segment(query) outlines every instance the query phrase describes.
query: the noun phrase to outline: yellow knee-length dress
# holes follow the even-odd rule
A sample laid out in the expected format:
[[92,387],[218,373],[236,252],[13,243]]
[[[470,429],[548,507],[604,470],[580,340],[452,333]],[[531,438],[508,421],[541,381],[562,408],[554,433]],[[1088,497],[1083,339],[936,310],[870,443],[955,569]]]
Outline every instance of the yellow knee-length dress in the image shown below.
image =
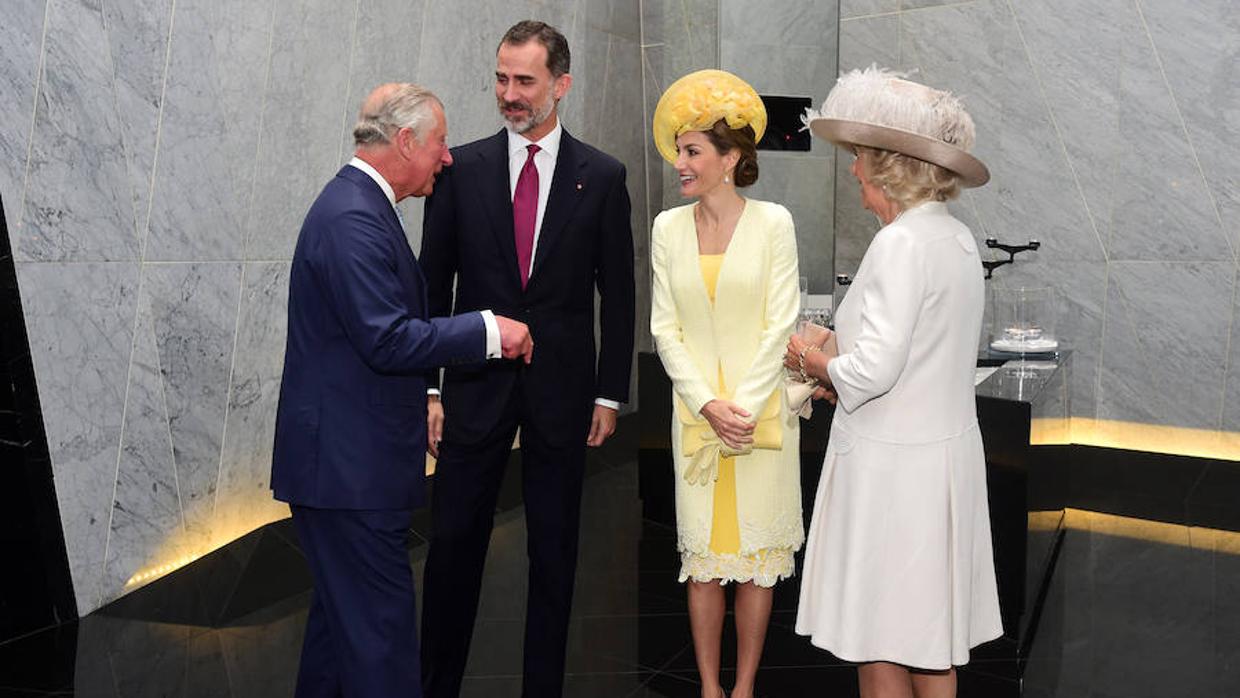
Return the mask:
[[[722,456],[719,461],[718,478],[714,484],[712,521],[709,550],[706,555],[682,552],[681,582],[690,579],[699,582],[718,580],[722,584],[732,581],[739,583],[751,582],[764,587],[773,586],[779,579],[792,576],[795,564],[793,546],[765,548],[750,556],[740,556],[740,532],[737,508],[736,477],[736,458]],[[708,296],[713,305],[720,268],[724,258],[723,254],[699,254],[699,261]],[[726,389],[721,365],[718,372],[721,391]]]

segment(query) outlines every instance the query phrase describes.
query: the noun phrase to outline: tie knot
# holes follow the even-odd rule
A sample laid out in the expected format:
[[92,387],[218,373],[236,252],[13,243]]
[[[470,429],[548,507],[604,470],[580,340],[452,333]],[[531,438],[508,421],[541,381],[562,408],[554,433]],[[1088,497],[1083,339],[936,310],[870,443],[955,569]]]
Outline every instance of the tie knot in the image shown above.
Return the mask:
[[536,144],[531,144],[527,146],[528,154],[530,158],[535,157],[533,156],[542,149]]

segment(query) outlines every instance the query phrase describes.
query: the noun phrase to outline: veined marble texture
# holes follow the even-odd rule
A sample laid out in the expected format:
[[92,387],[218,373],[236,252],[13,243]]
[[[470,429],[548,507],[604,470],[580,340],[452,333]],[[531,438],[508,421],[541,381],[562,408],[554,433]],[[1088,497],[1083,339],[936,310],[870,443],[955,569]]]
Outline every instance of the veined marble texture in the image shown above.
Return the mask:
[[[145,260],[176,261],[237,260],[242,256],[246,212],[253,196],[261,196],[263,183],[255,181],[256,159],[276,3],[256,3],[245,0],[177,0],[173,21],[155,176]],[[297,167],[289,162],[287,172]]]
[[1218,430],[1221,418],[1224,370],[1234,291],[1235,265],[1229,262],[1117,262],[1110,264],[1098,405],[1098,418]]
[[[592,27],[613,35],[622,37],[632,42],[639,42],[641,34],[641,8],[642,2],[633,0],[578,0],[577,32],[583,26]],[[559,4],[556,0],[533,0],[536,8],[540,5],[547,7]]]
[[51,460],[66,549],[79,611],[85,613],[97,606],[115,483],[130,361],[139,278],[137,263],[18,263],[17,268]]
[[38,78],[47,0],[15,0],[5,5],[5,20],[0,25],[0,91],[6,98],[0,101],[0,160],[6,164],[0,168],[0,196],[5,204],[5,214],[12,249],[17,250],[19,238],[18,225],[22,201],[30,131],[35,103],[34,98]]
[[1228,236],[1223,230],[1183,124],[1180,109],[1164,77],[1161,62],[1138,15],[1120,18],[1128,40],[1124,42],[1124,63],[1120,72],[1120,100],[1119,129],[1122,145],[1115,170],[1123,182],[1116,187],[1109,255],[1114,260],[1235,260]]
[[298,0],[280,5],[271,38],[267,85],[262,101],[261,128],[254,173],[254,190],[246,218],[245,259],[291,260],[298,230],[308,208],[331,175],[341,166],[338,149],[344,98],[349,91],[350,28],[356,15],[354,5],[336,0]]
[[193,549],[186,536],[161,363],[150,293],[141,293],[139,299],[120,449],[102,580],[98,605],[116,598],[140,585],[130,582],[136,573],[183,557]]
[[873,15],[897,13],[901,8],[901,0],[840,0],[840,12],[841,18],[845,19],[874,16]]
[[719,57],[720,21],[718,0],[682,0],[678,2],[664,2],[662,32],[664,49],[664,88],[679,77],[699,69],[720,67]]
[[172,12],[173,0],[110,0],[101,4],[113,66],[116,109],[126,150],[133,204],[135,231],[140,240],[145,231],[155,159]]
[[144,269],[143,300],[150,303],[167,407],[167,421],[176,467],[184,523],[190,538],[209,537],[220,465],[220,452],[227,402],[228,383],[237,324],[241,263],[208,263],[147,264]]
[[42,62],[42,73],[29,148],[24,200],[14,248],[14,259],[32,261],[114,261],[138,259],[141,244],[137,234],[125,145],[114,93],[114,74],[108,34],[99,4],[88,0],[50,0]]
[[720,5],[720,35],[726,40],[741,41],[762,45],[783,45],[817,47],[831,49],[836,46],[836,38],[840,14],[838,4],[834,2],[806,2],[752,3],[724,0]]
[[1240,265],[1236,265],[1232,306],[1231,329],[1227,367],[1226,385],[1224,387],[1221,427],[1223,431],[1240,433],[1240,302],[1240,269]]
[[[420,76],[418,71],[422,46],[423,21],[428,0],[379,0],[371,2],[357,2],[355,8],[355,17],[345,25],[351,27],[348,90],[342,106],[342,128],[341,149],[334,162],[339,166],[347,162],[354,149],[352,131],[357,119],[362,102],[372,89],[386,82],[416,82],[438,94],[445,88],[435,75]],[[451,138],[454,125],[449,113],[449,134]]]
[[245,264],[235,352],[233,356],[227,415],[212,522],[212,537],[216,544],[222,544],[261,525],[288,515],[288,506],[273,499],[269,488],[275,419],[282,373],[287,326],[287,304],[289,264],[282,262],[257,262]]
[[1190,3],[1142,2],[1137,3],[1179,112],[1184,121],[1193,154],[1201,166],[1211,197],[1235,251],[1240,252],[1240,177],[1240,161],[1235,156],[1237,135],[1240,131],[1240,90],[1237,86],[1234,68],[1240,55],[1240,16],[1234,3],[1227,0],[1195,0]]

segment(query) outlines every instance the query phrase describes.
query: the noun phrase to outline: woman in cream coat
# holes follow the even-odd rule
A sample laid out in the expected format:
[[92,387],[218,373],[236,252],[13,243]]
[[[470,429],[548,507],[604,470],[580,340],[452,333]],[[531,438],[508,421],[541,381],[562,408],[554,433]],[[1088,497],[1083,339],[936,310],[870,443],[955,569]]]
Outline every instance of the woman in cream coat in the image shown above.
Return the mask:
[[858,662],[861,696],[952,696],[956,692],[954,667],[968,662],[970,648],[1002,635],[988,515],[984,456],[975,411],[974,370],[984,305],[983,271],[970,229],[950,215],[945,202],[963,186],[979,186],[989,178],[985,166],[967,153],[973,142],[973,123],[956,98],[874,68],[843,75],[820,112],[807,120],[813,132],[857,154],[851,170],[860,183],[862,203],[882,222],[835,317],[836,336],[821,350],[792,336],[784,362],[823,382],[838,399],[809,534],[795,630],[842,659]]
[[657,350],[674,387],[673,441],[679,547],[682,559],[680,581],[688,581],[689,610],[703,698],[716,698],[724,693],[719,683],[720,645],[725,599],[722,584],[736,582],[737,676],[732,698],[750,697],[771,609],[773,585],[794,572],[793,554],[803,542],[799,474],[799,424],[784,401],[782,357],[785,339],[795,326],[799,292],[795,235],[790,213],[777,204],[743,198],[735,190],[757,180],[756,144],[766,121],[761,101],[747,84],[726,72],[711,70],[690,74],[671,86],[660,101],[655,116],[655,139],[661,153],[676,166],[683,195],[698,202],[661,212],[652,230],[653,299],[651,327]]

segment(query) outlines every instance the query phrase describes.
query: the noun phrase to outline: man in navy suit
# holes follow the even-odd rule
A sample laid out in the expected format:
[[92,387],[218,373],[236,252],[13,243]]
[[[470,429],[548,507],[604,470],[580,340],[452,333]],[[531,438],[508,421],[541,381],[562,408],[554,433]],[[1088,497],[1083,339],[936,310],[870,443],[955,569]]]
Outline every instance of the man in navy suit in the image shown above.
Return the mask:
[[290,504],[294,526],[313,575],[314,590],[306,627],[296,694],[299,698],[347,696],[351,698],[409,697],[421,695],[413,578],[405,543],[412,510],[424,502],[427,373],[446,365],[482,365],[488,358],[532,359],[532,342],[526,325],[483,310],[431,319],[423,274],[408,244],[395,205],[403,197],[429,195],[440,170],[451,163],[443,107],[431,92],[408,83],[382,85],[367,98],[354,133],[357,154],[326,186],[308,212],[301,229],[291,267],[286,355],[275,432],[272,481],[275,497]]
[[[429,418],[431,449],[438,454],[432,508],[432,537],[424,579],[423,670],[427,696],[453,698],[459,693],[477,611],[482,573],[504,468],[519,428],[529,563],[528,601],[524,648],[524,696],[547,698],[561,696],[578,542],[578,527],[586,447],[601,445],[615,430],[617,408],[628,396],[634,334],[634,264],[629,202],[622,163],[572,137],[558,122],[557,105],[571,85],[569,48],[562,34],[542,22],[525,21],[509,29],[497,49],[496,98],[506,127],[491,137],[453,149],[453,163],[426,204],[421,259],[427,274],[431,313],[466,312],[489,306],[528,323],[540,346],[538,357],[528,364],[508,362],[446,368],[441,400],[431,399]],[[599,352],[595,342],[595,289],[600,303]]]

